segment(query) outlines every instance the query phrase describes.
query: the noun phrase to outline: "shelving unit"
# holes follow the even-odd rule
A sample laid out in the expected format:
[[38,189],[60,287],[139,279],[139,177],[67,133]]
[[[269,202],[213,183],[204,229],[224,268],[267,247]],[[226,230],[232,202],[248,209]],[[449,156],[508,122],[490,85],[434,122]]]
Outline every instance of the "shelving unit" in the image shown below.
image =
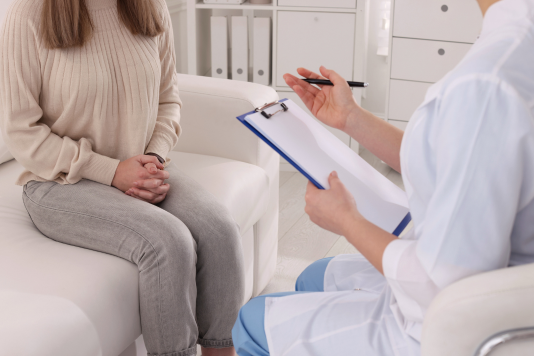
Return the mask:
[[[277,70],[296,71],[298,66],[306,67],[317,72],[321,64],[339,71],[349,80],[365,81],[367,21],[368,0],[354,0],[355,8],[333,7],[337,3],[347,3],[351,1],[337,0],[315,0],[314,4],[324,4],[324,7],[294,6],[280,6],[278,0],[273,0],[273,4],[263,5],[250,4],[248,1],[240,5],[205,4],[200,0],[186,0],[187,38],[187,74],[211,76],[210,29],[210,17],[222,10],[232,10],[236,16],[247,16],[249,20],[249,31],[252,31],[252,20],[255,16],[272,18],[272,49],[271,86],[279,93],[280,97],[287,97],[300,102],[290,88],[281,81],[281,74]],[[358,144],[341,132],[332,129],[332,132],[358,153]],[[354,96],[360,104],[362,96],[362,89],[354,89]],[[168,0],[169,6],[180,0]],[[293,23],[293,18],[297,20],[302,22]],[[292,44],[299,49],[292,50]]]

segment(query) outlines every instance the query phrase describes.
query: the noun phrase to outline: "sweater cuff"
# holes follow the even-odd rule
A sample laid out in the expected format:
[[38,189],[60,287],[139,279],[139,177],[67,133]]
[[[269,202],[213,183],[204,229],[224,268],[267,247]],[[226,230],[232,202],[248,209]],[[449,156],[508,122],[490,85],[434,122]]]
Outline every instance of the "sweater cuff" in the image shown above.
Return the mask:
[[80,173],[82,178],[87,179],[103,184],[110,186],[112,182],[117,168],[120,160],[115,159],[92,152],[88,160],[84,165]]
[[154,133],[144,153],[154,153],[158,155],[167,161],[167,154],[171,151],[173,144],[164,134],[158,132]]

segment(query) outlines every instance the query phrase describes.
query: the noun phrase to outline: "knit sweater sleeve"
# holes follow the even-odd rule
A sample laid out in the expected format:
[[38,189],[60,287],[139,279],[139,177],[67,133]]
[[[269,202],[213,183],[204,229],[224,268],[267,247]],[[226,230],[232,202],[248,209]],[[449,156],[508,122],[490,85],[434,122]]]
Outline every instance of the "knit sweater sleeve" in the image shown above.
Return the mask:
[[147,153],[155,153],[165,159],[169,151],[173,149],[177,143],[181,130],[179,122],[182,103],[179,96],[178,84],[176,70],[176,58],[172,25],[169,12],[165,2],[163,0],[161,6],[164,21],[165,31],[159,38],[159,46],[161,69],[161,79],[159,97],[159,103],[157,120],[155,126],[151,139],[145,151]]
[[34,2],[24,1],[15,1],[8,13],[0,32],[0,127],[5,141],[11,153],[27,170],[47,180],[54,180],[63,172],[68,183],[75,183],[84,178],[110,185],[113,179],[119,161],[93,152],[91,142],[84,138],[77,140],[56,135],[43,121],[43,111],[40,106],[39,101],[42,83],[40,58],[41,46],[39,34],[38,22],[40,6],[30,6]]

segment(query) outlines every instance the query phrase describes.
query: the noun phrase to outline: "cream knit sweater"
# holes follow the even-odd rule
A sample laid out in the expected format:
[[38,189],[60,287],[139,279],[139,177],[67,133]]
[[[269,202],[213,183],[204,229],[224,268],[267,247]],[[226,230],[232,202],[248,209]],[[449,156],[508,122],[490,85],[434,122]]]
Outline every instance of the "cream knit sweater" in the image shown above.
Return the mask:
[[0,35],[0,130],[11,153],[27,170],[19,177],[17,184],[22,185],[31,180],[47,181],[52,180],[62,184],[73,184],[84,178],[110,185],[119,162],[143,153],[152,152],[164,158],[176,144],[180,133],[179,121],[181,104],[178,93],[173,35],[170,17],[164,0],[156,0],[163,15],[166,31],[155,38],[132,35],[120,22],[115,0],[86,0],[95,29],[91,40],[80,48],[58,49],[50,50],[44,47],[40,35],[41,0],[15,0],[6,17]]

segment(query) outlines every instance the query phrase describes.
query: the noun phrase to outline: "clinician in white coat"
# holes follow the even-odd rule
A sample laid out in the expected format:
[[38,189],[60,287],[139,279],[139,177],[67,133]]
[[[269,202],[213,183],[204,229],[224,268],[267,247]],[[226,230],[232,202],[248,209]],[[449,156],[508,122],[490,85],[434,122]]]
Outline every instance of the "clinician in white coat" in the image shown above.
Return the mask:
[[[316,88],[291,75],[284,78],[317,118],[328,125],[342,130],[402,174],[415,227],[404,237],[399,239],[365,220],[358,212],[357,204],[334,173],[330,176],[331,190],[322,191],[309,184],[306,196],[306,210],[312,221],[324,228],[344,236],[360,251],[362,255],[343,255],[311,265],[297,283],[297,289],[306,291],[263,296],[254,299],[243,307],[232,334],[238,355],[381,355],[419,355],[422,324],[429,304],[443,288],[465,277],[492,270],[534,262],[534,0],[478,0],[485,17],[481,35],[463,61],[443,79],[429,89],[424,102],[415,113],[404,133],[359,107],[355,102],[345,81],[333,71],[321,68],[322,75],[334,83],[333,87]],[[320,77],[306,69],[299,69],[299,75],[310,78]]]

